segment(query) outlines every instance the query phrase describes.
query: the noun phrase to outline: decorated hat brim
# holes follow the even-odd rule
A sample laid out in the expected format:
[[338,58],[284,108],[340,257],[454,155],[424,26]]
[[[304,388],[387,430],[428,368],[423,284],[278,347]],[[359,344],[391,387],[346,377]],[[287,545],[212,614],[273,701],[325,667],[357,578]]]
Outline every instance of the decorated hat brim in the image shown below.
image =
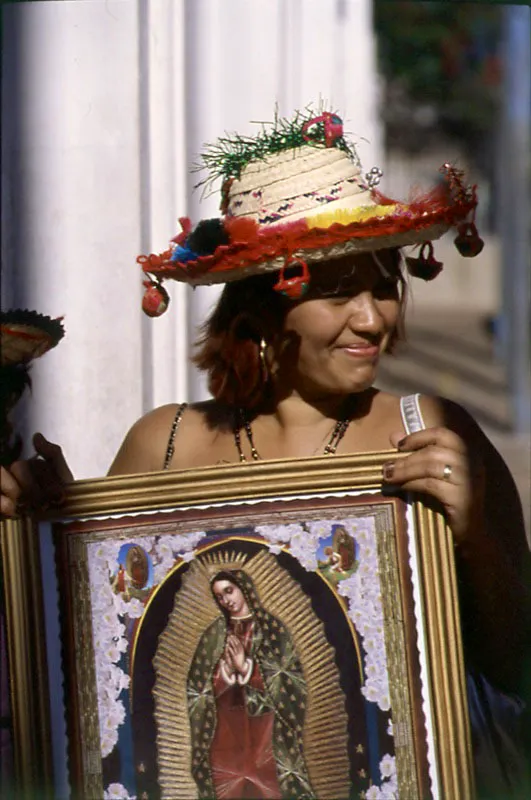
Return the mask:
[[229,243],[219,245],[212,253],[184,262],[172,259],[172,249],[158,256],[141,257],[144,271],[159,279],[172,279],[194,285],[204,285],[228,282],[281,269],[287,258],[304,259],[309,265],[351,254],[395,247],[413,246],[438,239],[450,229],[466,219],[476,206],[475,192],[460,193],[459,198],[452,197],[444,183],[431,192],[409,203],[400,203],[373,192],[374,205],[356,209],[350,214],[344,211],[332,212],[283,224],[260,226],[247,219],[225,219],[224,223],[229,236]]
[[0,366],[5,366],[27,364],[31,361],[41,356],[57,345],[64,335],[64,330],[62,318],[54,319],[36,312],[25,309],[13,309],[0,313]]

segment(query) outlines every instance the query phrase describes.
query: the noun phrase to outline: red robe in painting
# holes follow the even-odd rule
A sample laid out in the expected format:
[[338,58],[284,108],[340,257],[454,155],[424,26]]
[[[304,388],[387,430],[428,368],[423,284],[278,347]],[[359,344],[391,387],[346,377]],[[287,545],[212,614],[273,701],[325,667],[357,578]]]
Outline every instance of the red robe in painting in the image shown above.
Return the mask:
[[[248,800],[263,800],[281,797],[272,745],[273,735],[274,712],[270,711],[256,716],[250,716],[246,707],[244,686],[237,682],[229,684],[219,663],[214,673],[213,682],[217,716],[217,724],[210,750],[210,762],[213,782],[218,800],[237,798]],[[229,630],[240,639],[248,657],[251,650],[254,621],[250,618],[243,620],[231,620]],[[246,685],[263,691],[264,685],[258,665],[254,660]]]

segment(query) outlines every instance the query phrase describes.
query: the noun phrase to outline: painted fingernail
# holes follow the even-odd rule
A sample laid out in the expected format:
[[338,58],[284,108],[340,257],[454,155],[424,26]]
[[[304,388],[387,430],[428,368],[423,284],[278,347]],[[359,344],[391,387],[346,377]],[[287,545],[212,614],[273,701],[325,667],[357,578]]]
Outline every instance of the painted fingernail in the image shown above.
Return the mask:
[[55,491],[50,494],[49,501],[51,505],[56,506],[63,504],[66,498],[66,493],[64,489],[60,489]]
[[387,462],[387,463],[383,465],[383,475],[386,480],[390,480],[392,477],[394,472],[394,468],[395,466],[394,462]]

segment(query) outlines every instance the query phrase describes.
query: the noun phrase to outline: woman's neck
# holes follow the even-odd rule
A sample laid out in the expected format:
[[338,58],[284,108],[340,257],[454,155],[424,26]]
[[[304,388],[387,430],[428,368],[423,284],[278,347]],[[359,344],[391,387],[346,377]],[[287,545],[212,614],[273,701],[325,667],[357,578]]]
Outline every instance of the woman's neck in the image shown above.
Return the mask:
[[280,396],[259,410],[257,416],[266,416],[275,419],[281,429],[302,428],[310,428],[316,425],[320,425],[324,420],[337,421],[343,418],[347,414],[355,419],[367,413],[376,390],[372,389],[353,395],[329,395],[309,398],[295,392],[287,396]]

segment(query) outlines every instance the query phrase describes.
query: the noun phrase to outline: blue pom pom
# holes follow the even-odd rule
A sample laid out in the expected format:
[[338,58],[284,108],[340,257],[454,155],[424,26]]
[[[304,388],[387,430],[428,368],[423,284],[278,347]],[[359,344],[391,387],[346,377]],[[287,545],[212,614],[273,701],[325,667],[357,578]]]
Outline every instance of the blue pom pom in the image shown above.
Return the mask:
[[191,248],[187,246],[178,245],[174,250],[171,257],[171,261],[176,262],[185,263],[189,261],[194,261],[198,259],[198,254],[191,249]]

